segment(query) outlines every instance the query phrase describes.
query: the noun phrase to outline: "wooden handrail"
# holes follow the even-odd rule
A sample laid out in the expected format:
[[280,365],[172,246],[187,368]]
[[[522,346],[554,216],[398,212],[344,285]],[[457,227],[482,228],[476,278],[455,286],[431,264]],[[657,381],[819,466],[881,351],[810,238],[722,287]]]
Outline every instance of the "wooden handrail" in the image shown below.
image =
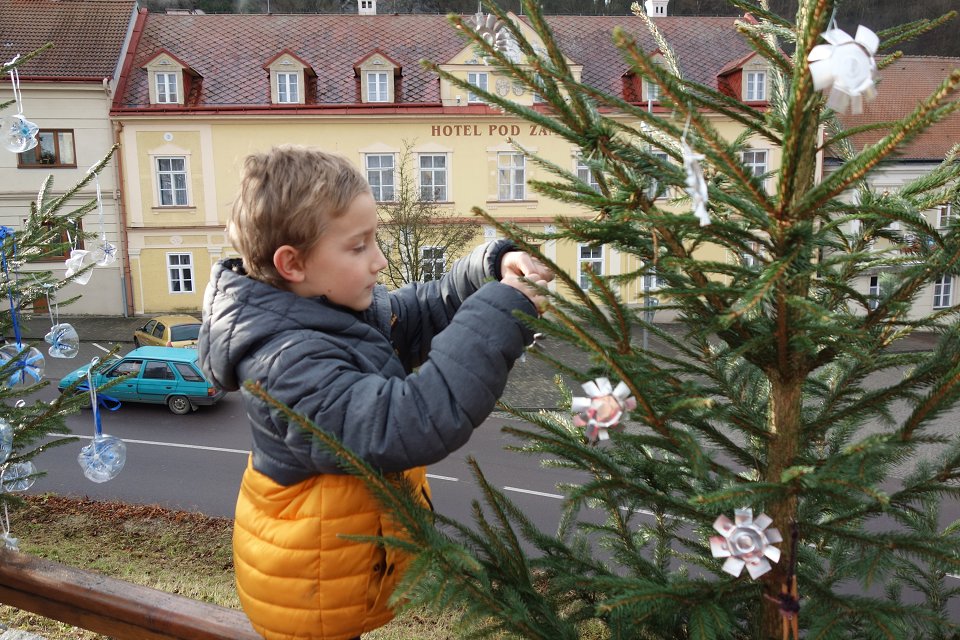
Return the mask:
[[0,602],[24,610],[118,639],[172,640],[262,640],[241,611],[199,601],[71,567],[27,554],[0,548]]

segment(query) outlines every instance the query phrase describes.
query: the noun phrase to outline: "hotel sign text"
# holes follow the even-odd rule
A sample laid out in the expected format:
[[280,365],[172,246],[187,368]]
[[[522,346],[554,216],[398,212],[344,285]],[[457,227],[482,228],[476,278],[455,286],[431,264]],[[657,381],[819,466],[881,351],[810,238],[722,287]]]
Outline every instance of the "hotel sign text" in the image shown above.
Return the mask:
[[432,137],[477,137],[485,135],[490,136],[517,136],[524,132],[531,136],[549,136],[553,133],[539,125],[497,124],[482,125],[474,124],[459,124],[455,125],[431,125],[431,133]]

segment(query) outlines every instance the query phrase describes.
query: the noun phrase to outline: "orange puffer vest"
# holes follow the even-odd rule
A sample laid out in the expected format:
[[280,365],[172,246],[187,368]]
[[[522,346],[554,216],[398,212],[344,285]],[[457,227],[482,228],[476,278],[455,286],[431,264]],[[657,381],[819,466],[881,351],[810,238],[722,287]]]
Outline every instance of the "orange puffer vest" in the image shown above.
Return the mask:
[[[236,577],[240,602],[256,630],[269,640],[347,640],[388,623],[394,614],[386,604],[411,556],[397,549],[344,539],[343,535],[397,535],[396,527],[360,479],[350,475],[322,474],[291,486],[281,486],[248,464],[239,493],[233,540]],[[430,499],[424,466],[403,472],[418,494]]]

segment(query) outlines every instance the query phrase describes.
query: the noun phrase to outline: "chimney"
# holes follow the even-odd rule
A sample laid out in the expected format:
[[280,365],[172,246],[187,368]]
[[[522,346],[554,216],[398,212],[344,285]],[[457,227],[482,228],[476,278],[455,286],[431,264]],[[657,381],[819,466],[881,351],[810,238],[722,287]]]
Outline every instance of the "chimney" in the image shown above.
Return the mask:
[[651,18],[666,17],[667,15],[667,7],[669,0],[645,0],[644,4],[647,15]]
[[358,11],[359,15],[377,15],[376,6],[376,0],[358,0]]

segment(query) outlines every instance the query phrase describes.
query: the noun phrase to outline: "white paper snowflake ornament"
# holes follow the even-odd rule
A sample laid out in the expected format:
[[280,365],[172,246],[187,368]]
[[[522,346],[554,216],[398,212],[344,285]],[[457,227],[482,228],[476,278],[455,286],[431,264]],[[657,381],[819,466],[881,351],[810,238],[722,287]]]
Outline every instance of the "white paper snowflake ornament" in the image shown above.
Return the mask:
[[79,273],[73,281],[78,284],[83,285],[87,284],[92,276],[92,268],[80,273],[83,269],[91,265],[95,264],[95,257],[93,253],[89,251],[80,249],[73,249],[70,253],[70,257],[65,261],[66,267],[65,277],[70,277]]
[[756,579],[771,570],[770,560],[778,563],[780,556],[780,550],[772,545],[783,540],[778,528],[768,528],[772,521],[766,514],[762,514],[754,521],[752,508],[735,509],[735,521],[731,522],[725,515],[718,516],[712,527],[722,536],[714,536],[710,538],[712,556],[719,558],[727,558],[722,569],[735,577],[739,576],[745,566],[752,579]]
[[697,153],[687,144],[685,140],[681,139],[680,143],[686,176],[685,180],[687,193],[691,196],[693,212],[699,220],[701,226],[709,225],[711,220],[706,206],[708,201],[708,189],[700,162],[706,158],[701,154]]
[[7,150],[17,154],[37,147],[38,142],[36,137],[39,130],[38,126],[25,118],[22,114],[15,114],[4,117],[0,125],[0,139]]
[[570,409],[575,413],[573,421],[576,426],[585,428],[585,434],[591,443],[609,439],[608,430],[613,429],[623,429],[620,423],[623,413],[636,408],[636,401],[629,393],[629,388],[622,380],[614,389],[607,378],[599,378],[594,381],[589,381],[581,385],[588,397],[573,397]]
[[815,89],[820,90],[829,90],[827,106],[840,113],[844,112],[849,108],[853,115],[863,113],[863,101],[875,99],[877,93],[875,85],[878,74],[875,58],[879,43],[879,38],[873,31],[861,25],[857,30],[856,36],[852,37],[841,29],[835,28],[826,31],[821,35],[829,44],[816,45],[809,54],[810,70]]

